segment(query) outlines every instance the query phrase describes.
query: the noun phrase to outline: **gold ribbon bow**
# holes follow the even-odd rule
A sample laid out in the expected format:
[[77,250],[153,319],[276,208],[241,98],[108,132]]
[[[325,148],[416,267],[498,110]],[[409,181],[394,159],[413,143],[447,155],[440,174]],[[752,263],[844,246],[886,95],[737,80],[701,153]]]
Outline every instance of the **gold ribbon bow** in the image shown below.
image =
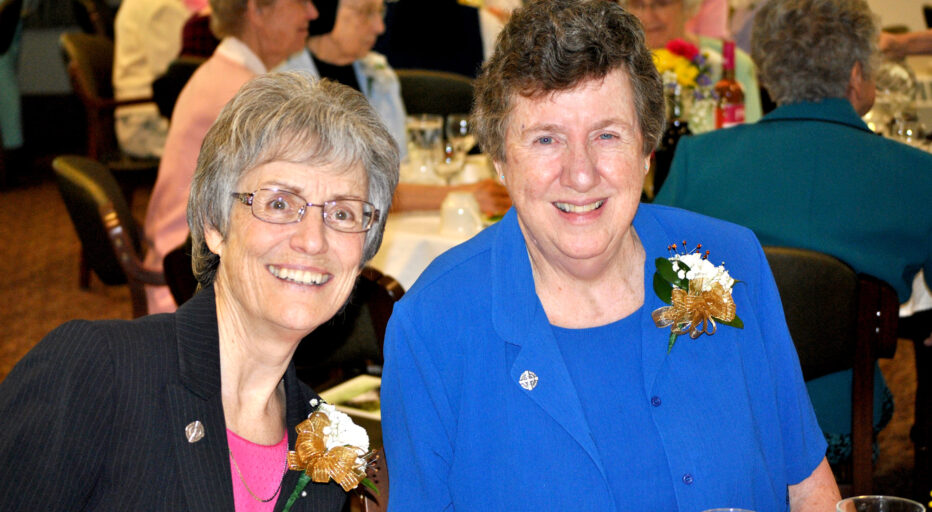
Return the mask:
[[694,279],[689,282],[689,292],[674,287],[671,294],[672,305],[659,308],[651,313],[656,326],[663,328],[671,325],[671,332],[676,335],[687,334],[694,340],[704,333],[711,335],[715,333],[716,327],[715,319],[725,322],[731,322],[736,316],[736,307],[730,292],[725,290],[719,283],[714,283],[708,291],[702,291],[703,279]]
[[311,478],[313,482],[326,483],[332,478],[347,492],[358,486],[365,476],[362,466],[356,463],[360,449],[352,446],[338,446],[327,450],[325,441],[324,429],[330,426],[330,420],[326,414],[318,411],[311,414],[310,417],[296,426],[297,436],[295,451],[289,451],[287,460],[290,470],[304,470]]

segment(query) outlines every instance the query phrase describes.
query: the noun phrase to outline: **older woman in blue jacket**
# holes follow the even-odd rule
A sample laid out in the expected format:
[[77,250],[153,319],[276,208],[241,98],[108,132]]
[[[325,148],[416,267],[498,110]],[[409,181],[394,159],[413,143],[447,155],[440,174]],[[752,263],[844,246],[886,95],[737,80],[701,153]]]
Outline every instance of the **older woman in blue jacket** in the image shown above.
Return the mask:
[[556,0],[533,3],[515,12],[478,81],[474,113],[482,142],[515,204],[501,222],[435,260],[396,307],[388,329],[383,386],[383,433],[391,476],[390,510],[703,510],[716,507],[798,511],[830,509],[840,495],[824,456],[826,445],[812,411],[769,267],[751,231],[673,208],[639,205],[640,189],[663,124],[662,87],[637,19],[612,2]]

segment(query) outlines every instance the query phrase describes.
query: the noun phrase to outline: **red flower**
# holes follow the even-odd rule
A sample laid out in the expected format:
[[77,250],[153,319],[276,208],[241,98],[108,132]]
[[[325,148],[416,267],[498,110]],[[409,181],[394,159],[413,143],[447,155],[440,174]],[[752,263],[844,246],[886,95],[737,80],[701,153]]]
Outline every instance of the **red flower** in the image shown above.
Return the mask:
[[699,50],[697,46],[683,39],[674,39],[667,43],[666,49],[672,53],[683,57],[690,61],[691,61],[699,54]]

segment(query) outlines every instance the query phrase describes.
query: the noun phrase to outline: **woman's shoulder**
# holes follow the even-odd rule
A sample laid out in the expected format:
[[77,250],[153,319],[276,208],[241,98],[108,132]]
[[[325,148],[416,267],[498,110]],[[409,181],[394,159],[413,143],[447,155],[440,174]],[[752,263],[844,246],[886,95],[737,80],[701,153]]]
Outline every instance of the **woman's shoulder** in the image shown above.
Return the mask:
[[747,243],[757,244],[756,235],[748,228],[732,222],[712,217],[699,213],[672,206],[657,204],[641,204],[638,211],[638,216],[650,219],[661,225],[665,231],[676,233],[696,233],[691,238],[698,236],[710,236],[716,238],[732,238]]

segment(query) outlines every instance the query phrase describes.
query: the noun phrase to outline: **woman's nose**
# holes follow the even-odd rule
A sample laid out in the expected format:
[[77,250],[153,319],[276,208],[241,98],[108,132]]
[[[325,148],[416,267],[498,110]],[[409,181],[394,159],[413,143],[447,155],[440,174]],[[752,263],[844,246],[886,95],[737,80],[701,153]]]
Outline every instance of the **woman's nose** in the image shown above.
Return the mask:
[[309,209],[301,221],[295,224],[295,231],[292,235],[290,241],[291,247],[297,251],[312,254],[317,254],[325,252],[328,247],[327,239],[329,228],[325,226],[319,208],[308,206]]
[[306,0],[306,7],[305,14],[308,21],[318,18],[319,12],[314,4],[312,0]]
[[598,182],[598,173],[595,161],[588,147],[583,145],[580,147],[570,147],[568,154],[561,173],[560,181],[562,185],[577,191],[584,192],[594,187]]

